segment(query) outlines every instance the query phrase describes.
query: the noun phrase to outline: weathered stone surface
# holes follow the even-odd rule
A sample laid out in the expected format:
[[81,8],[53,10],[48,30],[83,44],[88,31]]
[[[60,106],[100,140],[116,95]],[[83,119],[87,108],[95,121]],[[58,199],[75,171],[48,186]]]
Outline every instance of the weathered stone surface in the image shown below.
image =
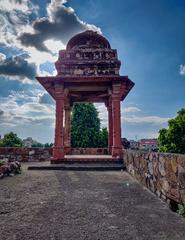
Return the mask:
[[165,170],[167,178],[172,182],[176,182],[177,181],[176,170],[177,169],[172,168],[172,166],[171,161],[172,163],[171,159],[166,159],[165,164]]
[[181,200],[181,202],[185,203],[185,190],[180,190],[179,193]]
[[26,162],[37,161],[45,161],[50,160],[50,159],[52,155],[52,149],[50,148],[6,148],[2,147],[4,148],[0,148],[0,159],[6,159],[14,161]]
[[148,169],[150,174],[153,175],[153,166],[152,162],[149,162],[148,165]]
[[[23,162],[40,161],[45,161],[50,160],[50,159],[52,156],[52,148],[7,148],[4,147],[0,148],[0,159],[5,159]],[[107,149],[109,148],[73,148],[71,149],[72,155],[81,155],[79,154],[86,155],[107,155],[109,150]]]
[[159,164],[158,162],[159,171],[161,175],[161,176],[165,176],[166,174],[165,168],[164,163],[165,165],[165,160],[164,156],[159,156]]
[[183,168],[179,163],[178,165],[178,178],[179,186],[181,189],[185,189],[185,168]]
[[176,154],[152,153],[154,152],[149,153],[145,153],[137,151],[124,150],[124,161],[127,167],[128,172],[132,175],[139,181],[153,192],[164,200],[169,201],[171,199],[177,202],[181,202],[185,203],[185,155]]
[[171,166],[174,173],[178,172],[177,171],[177,158],[175,157],[171,159],[170,160]]
[[166,194],[167,198],[170,199],[171,199],[177,202],[181,202],[179,201],[180,197],[180,192],[178,188],[178,187],[174,188],[171,188],[169,192],[167,193]]
[[[0,239],[3,240],[98,240],[184,240],[185,232],[185,220],[180,216],[169,209],[167,205],[144,188],[126,172],[83,172],[39,171],[28,171],[25,169],[30,163],[23,163],[23,174],[12,178],[3,179],[0,189],[0,218],[1,222],[0,227]],[[47,163],[35,163],[41,165]]]
[[167,192],[169,192],[170,188],[169,182],[165,179],[163,179],[165,178],[161,179],[161,185],[162,189],[161,190],[164,195],[166,195]]

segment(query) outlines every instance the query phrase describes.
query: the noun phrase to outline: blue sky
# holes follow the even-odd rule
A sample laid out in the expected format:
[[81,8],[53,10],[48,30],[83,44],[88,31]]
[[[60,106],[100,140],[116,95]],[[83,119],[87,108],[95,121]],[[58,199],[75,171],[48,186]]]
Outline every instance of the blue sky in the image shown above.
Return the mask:
[[[177,111],[185,106],[185,4],[185,0],[141,0],[85,0],[68,0],[55,0],[49,1],[24,0],[20,1],[14,0],[0,0],[0,27],[1,31],[0,40],[0,135],[13,131],[23,138],[31,136],[36,140],[43,142],[52,142],[54,134],[54,119],[55,107],[52,100],[35,80],[35,75],[56,75],[53,63],[57,58],[58,49],[64,49],[68,40],[75,34],[88,29],[92,29],[101,32],[109,41],[112,47],[117,49],[119,58],[122,62],[121,75],[128,75],[131,80],[135,82],[134,87],[122,104],[122,136],[131,139],[149,138],[157,137],[159,129],[167,126],[168,119],[175,117]],[[102,121],[102,127],[107,125],[107,113],[103,105],[97,105]]]

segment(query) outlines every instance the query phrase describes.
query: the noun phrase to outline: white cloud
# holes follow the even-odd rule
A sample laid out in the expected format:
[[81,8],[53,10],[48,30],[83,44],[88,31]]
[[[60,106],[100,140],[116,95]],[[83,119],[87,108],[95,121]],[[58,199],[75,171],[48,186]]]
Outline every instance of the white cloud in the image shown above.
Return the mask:
[[96,31],[100,33],[101,33],[101,29],[98,27],[92,24],[89,24],[83,21],[76,15],[75,10],[71,7],[66,7],[63,5],[69,1],[67,0],[51,0],[51,3],[48,5],[47,10],[48,15],[49,19],[53,22],[56,21],[56,13],[58,10],[63,8],[67,12],[74,15],[77,21],[78,22],[87,29],[90,30]]
[[6,59],[6,55],[2,53],[0,53],[0,62],[1,62]]
[[1,55],[0,68],[0,73],[1,75],[6,77],[11,80],[18,80],[24,83],[32,83],[33,79],[35,78],[36,72],[36,66],[33,62],[29,62],[26,60],[30,57],[26,54],[19,54],[21,55],[14,56],[7,58],[4,57],[6,56]]
[[22,126],[30,126],[30,127],[35,124],[44,124],[45,121],[50,122],[50,127],[53,127],[54,125],[55,110],[55,106],[42,104],[39,103],[40,95],[43,94],[43,91],[36,91],[34,95],[31,94],[29,95],[24,92],[12,92],[8,97],[0,98],[1,106],[1,111],[4,113],[0,116],[1,120],[1,127],[9,125],[17,127],[21,125]]
[[180,72],[179,70],[180,75],[185,75],[185,65],[180,65]]
[[51,20],[54,20],[55,10],[56,9],[62,7],[60,6],[64,4],[68,1],[66,0],[51,0],[51,2],[52,3],[48,4],[47,11],[48,15]]
[[[170,118],[163,117],[157,116],[145,116],[141,115],[141,111],[142,110],[136,107],[129,107],[122,109],[122,113],[121,120],[124,125],[125,122],[128,123],[141,125],[139,124],[148,124],[161,125],[167,123]],[[96,103],[95,106],[97,109],[99,113],[99,116],[101,120],[101,123],[102,127],[106,127],[108,124],[108,114],[107,109],[103,103]],[[133,114],[134,113],[140,113],[139,115]]]
[[51,50],[53,54],[58,54],[59,50],[65,49],[66,46],[60,41],[58,41],[50,39],[51,40],[48,40],[44,41],[44,45],[49,49]]
[[157,116],[140,116],[133,115],[129,116],[122,116],[122,121],[125,122],[129,123],[142,124],[154,124],[158,125],[162,124],[167,123],[170,118],[164,118]]
[[52,0],[48,5],[46,9],[47,13],[46,16],[39,18],[32,22],[31,27],[32,25],[32,30],[28,29],[28,31],[19,31],[19,35],[18,39],[19,39],[22,45],[27,47],[31,46],[42,52],[49,52],[52,56],[52,49],[46,46],[45,42],[49,40],[53,40],[61,42],[61,44],[65,45],[69,39],[74,35],[78,33],[88,29],[90,30],[94,30],[101,33],[101,29],[95,26],[82,21],[71,7],[67,7],[63,4],[67,2],[67,1]]
[[28,62],[34,62],[36,64],[37,68],[37,73],[39,72],[39,68],[40,64],[44,63],[46,60],[50,62],[53,62],[54,63],[57,59],[58,56],[51,55],[50,53],[46,52],[42,52],[42,53],[33,47],[26,47],[28,53],[29,51],[30,57],[28,60]]
[[128,108],[124,108],[123,107],[122,112],[127,113],[135,112],[139,112],[142,110],[136,107],[126,107]]
[[105,104],[101,103],[96,103],[94,104],[99,114],[99,116],[101,123],[101,127],[107,127],[108,125],[108,116],[107,107],[106,109]]
[[26,0],[22,0],[21,2],[14,0],[0,0],[0,8],[3,12],[4,11],[10,12],[14,10],[19,10],[25,12],[29,11],[28,1]]
[[[31,1],[27,0],[18,1],[16,0],[0,0],[0,27],[1,35],[0,42],[11,48],[28,54],[29,58],[27,59],[28,63],[35,63],[37,68],[37,75],[42,75],[47,71],[40,71],[40,65],[44,63],[46,60],[53,63],[57,60],[58,56],[58,51],[66,47],[66,42],[71,36],[80,31],[87,29],[89,29],[101,32],[100,28],[88,23],[83,22],[76,14],[74,10],[70,7],[66,7],[64,4],[68,0],[53,0],[47,5],[46,10],[46,16],[39,18],[38,15],[34,22],[30,22],[29,16],[38,10],[38,6],[33,4]],[[17,37],[23,35],[28,34],[29,41],[31,42],[32,37],[36,40],[33,40],[34,44],[23,44]],[[19,80],[24,83],[34,83],[27,78],[21,79],[20,76],[14,78],[8,77],[11,81],[12,79]],[[40,52],[38,47],[37,49],[36,46],[37,45],[49,50]],[[51,29],[48,29],[47,24],[51,26],[53,30],[53,34],[51,33]],[[56,75],[54,71],[52,75]],[[3,59],[3,54],[0,58]],[[29,35],[31,38],[30,40]]]
[[[27,0],[23,0],[19,1],[15,0],[0,0],[0,20],[1,38],[1,42],[4,42],[5,44],[9,44],[13,41],[16,45],[16,40],[18,33],[19,33],[28,29],[30,24],[29,15],[34,13],[36,17],[38,13],[39,12],[37,12],[39,8],[38,5],[34,5],[31,1]],[[15,38],[12,37],[15,36]]]

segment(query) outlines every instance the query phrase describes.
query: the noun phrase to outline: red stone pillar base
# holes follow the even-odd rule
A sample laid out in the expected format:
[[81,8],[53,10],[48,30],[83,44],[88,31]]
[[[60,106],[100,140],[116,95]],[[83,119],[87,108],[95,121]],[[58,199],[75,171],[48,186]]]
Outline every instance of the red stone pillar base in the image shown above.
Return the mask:
[[64,160],[64,148],[60,147],[53,147],[53,156],[51,160],[51,164],[55,164],[60,163],[60,161]]
[[122,147],[112,147],[112,155],[114,159],[118,159],[122,160],[123,158],[123,151]]
[[69,155],[71,152],[71,147],[66,147],[65,145],[64,151],[65,155]]
[[122,147],[121,140],[121,121],[120,104],[120,96],[119,94],[116,94],[112,95],[112,104],[113,122],[113,140],[112,155],[114,159],[120,159],[120,161],[123,157]]
[[108,147],[108,151],[109,155],[112,155],[112,147]]

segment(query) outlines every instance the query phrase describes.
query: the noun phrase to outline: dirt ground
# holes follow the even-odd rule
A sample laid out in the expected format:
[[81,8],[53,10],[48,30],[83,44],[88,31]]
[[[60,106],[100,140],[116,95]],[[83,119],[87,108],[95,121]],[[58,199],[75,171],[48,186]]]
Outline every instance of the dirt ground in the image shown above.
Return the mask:
[[55,240],[121,240],[185,240],[185,219],[168,209],[167,205],[142,186],[136,181],[126,172],[95,172],[61,171],[26,171],[28,164],[23,164],[23,174],[12,177],[7,177],[0,180],[0,240],[48,240],[46,239]]

